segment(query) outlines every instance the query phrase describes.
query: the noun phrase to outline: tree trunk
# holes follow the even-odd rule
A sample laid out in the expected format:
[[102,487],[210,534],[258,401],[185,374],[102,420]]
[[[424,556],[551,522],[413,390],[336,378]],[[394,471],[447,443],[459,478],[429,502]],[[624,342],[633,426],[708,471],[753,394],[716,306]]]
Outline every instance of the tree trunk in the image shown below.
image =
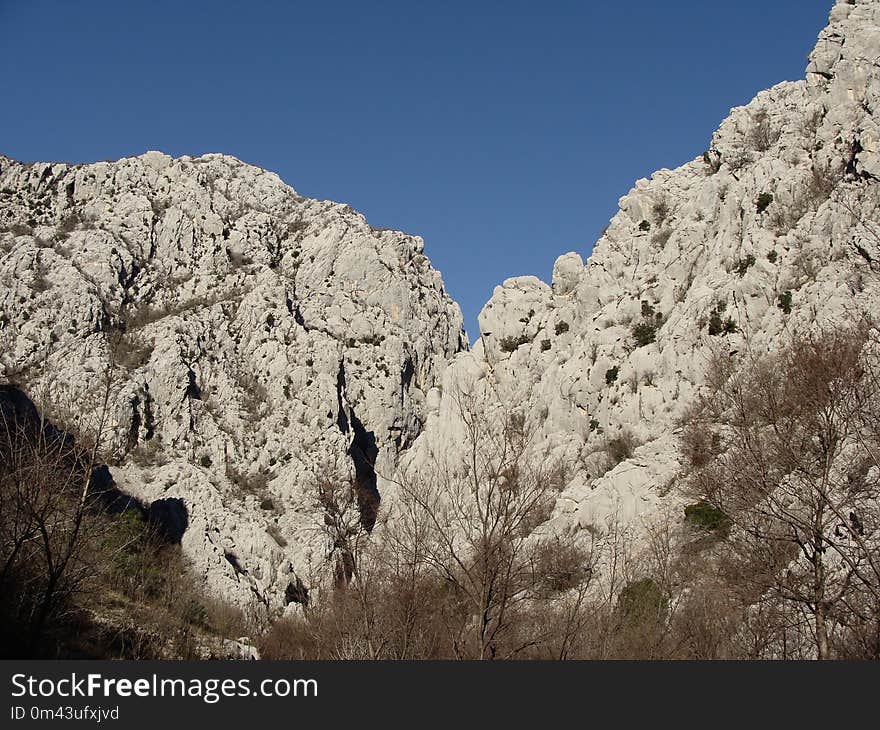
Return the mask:
[[817,605],[815,616],[817,649],[817,659],[822,660],[826,660],[830,658],[827,628],[826,621],[826,610],[824,605],[821,603]]

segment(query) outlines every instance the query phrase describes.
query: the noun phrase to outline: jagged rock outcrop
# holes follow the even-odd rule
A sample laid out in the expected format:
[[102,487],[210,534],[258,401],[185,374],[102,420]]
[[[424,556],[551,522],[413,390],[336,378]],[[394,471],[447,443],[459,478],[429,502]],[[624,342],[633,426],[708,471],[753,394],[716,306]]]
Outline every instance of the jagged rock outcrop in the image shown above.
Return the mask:
[[116,484],[144,501],[179,506],[167,519],[176,523],[187,555],[213,592],[240,604],[283,605],[322,568],[326,548],[319,528],[321,516],[311,490],[317,473],[354,471],[369,488],[373,468],[392,470],[399,454],[420,432],[425,414],[425,394],[438,381],[448,357],[467,346],[459,307],[446,295],[440,275],[428,263],[421,238],[371,227],[346,205],[303,198],[273,174],[221,155],[175,159],[152,151],[139,157],[89,165],[22,164],[0,156],[0,376],[27,391],[52,419],[84,438],[92,436],[109,381],[108,427],[105,442]]
[[445,375],[441,390],[428,394],[432,415],[404,464],[417,469],[433,453],[453,451],[464,436],[454,393],[466,392],[520,406],[536,431],[535,458],[558,460],[563,466],[562,489],[547,530],[602,529],[609,519],[637,526],[668,508],[679,515],[682,497],[676,486],[682,471],[676,437],[677,421],[702,387],[710,351],[720,346],[733,354],[748,346],[762,352],[779,346],[790,327],[844,321],[880,303],[880,224],[878,220],[880,154],[877,106],[880,96],[880,8],[878,0],[838,1],[810,59],[805,81],[782,83],[760,94],[746,106],[734,109],[715,134],[705,155],[674,170],[660,170],[619,200],[619,209],[585,264],[575,252],[557,259],[551,286],[533,277],[512,278],[499,285],[479,316],[480,338],[470,352],[459,354]]
[[395,468],[429,468],[433,454],[455,453],[463,438],[456,393],[517,405],[535,430],[535,456],[561,464],[556,510],[542,528],[562,532],[600,529],[609,518],[636,525],[667,509],[680,510],[677,420],[702,388],[710,351],[773,350],[791,328],[847,319],[877,306],[880,275],[880,130],[875,110],[880,94],[880,0],[837,2],[801,81],[781,83],[730,113],[704,155],[674,170],[661,170],[629,191],[586,263],[574,252],[557,259],[550,286],[534,277],[514,277],[498,287],[480,315],[480,340],[468,352],[459,314],[415,236],[373,229],[347,206],[302,198],[273,175],[220,155],[174,160],[159,153],[94,165],[22,164],[0,156],[0,365],[4,379],[20,386],[61,425],[88,437],[82,418],[100,413],[104,381],[109,377],[112,472],[119,487],[167,510],[191,559],[212,590],[243,605],[302,602],[327,561],[319,510],[310,491],[317,473],[353,470],[362,486],[393,500]]

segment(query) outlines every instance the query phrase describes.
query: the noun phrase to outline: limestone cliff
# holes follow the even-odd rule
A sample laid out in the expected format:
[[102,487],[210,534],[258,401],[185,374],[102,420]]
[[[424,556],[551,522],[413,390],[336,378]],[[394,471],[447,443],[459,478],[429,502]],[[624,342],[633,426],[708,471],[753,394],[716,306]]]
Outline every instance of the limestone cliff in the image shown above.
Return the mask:
[[[805,80],[782,83],[757,95],[747,106],[733,109],[713,137],[706,154],[674,170],[660,170],[619,199],[619,209],[585,263],[573,252],[556,260],[551,286],[533,277],[510,278],[497,288],[479,316],[480,336],[472,351],[459,354],[445,375],[442,389],[432,393],[429,425],[406,460],[417,467],[430,453],[455,449],[463,434],[453,393],[464,390],[523,406],[537,434],[536,457],[558,460],[563,465],[562,488],[549,528],[561,532],[580,528],[601,529],[609,518],[638,526],[667,507],[681,518],[677,420],[703,385],[709,351],[718,345],[733,353],[748,346],[762,352],[779,346],[790,327],[847,320],[861,310],[877,310],[880,260],[880,130],[877,112],[880,92],[880,1],[837,2],[809,62]],[[608,470],[608,444],[622,461]]]
[[466,346],[459,307],[446,295],[440,275],[428,263],[421,238],[374,228],[348,206],[303,198],[273,174],[221,155],[174,159],[154,151],[139,157],[89,165],[23,164],[0,157],[0,370],[4,379],[22,387],[59,422],[86,437],[99,413],[104,382],[111,381],[108,446],[117,485],[145,500],[176,504],[185,551],[214,591],[243,605],[255,600],[278,607],[291,597],[286,588],[322,566],[325,548],[319,535],[320,514],[310,491],[317,474],[356,469],[366,489],[376,489],[372,468],[392,469],[398,454],[421,432],[426,392],[436,383],[450,356]]

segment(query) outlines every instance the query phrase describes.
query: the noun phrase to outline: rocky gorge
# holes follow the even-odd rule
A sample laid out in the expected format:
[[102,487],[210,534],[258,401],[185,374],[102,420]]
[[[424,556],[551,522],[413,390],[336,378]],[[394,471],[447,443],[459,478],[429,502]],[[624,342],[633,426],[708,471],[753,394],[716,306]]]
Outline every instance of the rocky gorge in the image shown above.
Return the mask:
[[[639,529],[664,515],[682,516],[688,498],[679,487],[685,467],[678,444],[681,418],[705,389],[707,364],[716,353],[773,352],[790,332],[836,324],[876,310],[880,289],[880,127],[875,111],[880,95],[880,1],[838,1],[799,81],[781,83],[731,111],[699,158],[636,183],[585,261],[574,251],[557,258],[550,284],[528,275],[503,281],[479,315],[479,334],[471,348],[460,314],[417,236],[373,228],[347,205],[303,198],[273,174],[220,154],[173,159],[159,152],[95,164],[22,163],[0,156],[0,379],[23,390],[58,424],[86,439],[99,438],[116,487],[146,503],[172,504],[184,553],[209,593],[246,609],[257,605],[275,614],[298,612],[309,592],[332,580],[334,549],[322,528],[327,511],[314,489],[323,479],[355,482],[360,522],[368,529],[396,502],[401,474],[424,472],[467,446],[459,393],[499,408],[514,402],[532,430],[531,457],[554,471],[554,506],[535,532],[568,536],[601,531],[610,520]],[[107,429],[93,429],[104,407]]]

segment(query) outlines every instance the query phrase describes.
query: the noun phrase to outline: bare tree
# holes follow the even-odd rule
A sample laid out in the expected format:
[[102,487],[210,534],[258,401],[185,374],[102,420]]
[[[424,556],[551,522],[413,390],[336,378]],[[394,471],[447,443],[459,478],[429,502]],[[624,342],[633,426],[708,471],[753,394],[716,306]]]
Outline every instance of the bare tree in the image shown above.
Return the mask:
[[710,459],[691,476],[691,487],[698,497],[729,517],[734,526],[728,544],[735,570],[733,578],[755,603],[778,602],[790,627],[809,625],[817,658],[830,658],[832,630],[859,618],[857,606],[867,594],[875,607],[880,599],[880,565],[874,540],[879,526],[877,509],[880,486],[879,470],[867,468],[878,443],[866,427],[866,418],[873,410],[880,392],[865,353],[868,329],[857,327],[797,336],[780,353],[769,356],[747,356],[737,369],[728,362],[715,363],[715,389],[700,403],[690,422],[716,435],[718,455]]
[[553,471],[533,448],[533,432],[520,410],[486,402],[470,393],[454,393],[462,430],[461,449],[454,453],[432,454],[428,462],[398,479],[401,513],[396,520],[410,520],[410,531],[419,530],[421,559],[449,588],[456,600],[448,603],[447,622],[456,656],[486,659],[516,656],[547,639],[546,626],[528,630],[522,619],[530,604],[575,588],[591,577],[591,555],[572,541],[566,544],[536,535],[534,530],[549,517],[555,497],[552,493]]
[[26,628],[22,637],[28,654],[36,652],[51,619],[58,616],[95,570],[87,558],[92,540],[96,538],[93,528],[94,502],[98,497],[91,488],[93,471],[97,463],[107,422],[112,390],[112,374],[106,373],[101,385],[100,408],[86,448],[77,444],[72,436],[54,428],[20,392],[8,387],[0,411],[0,591],[5,597],[5,610],[12,613],[13,624]]

